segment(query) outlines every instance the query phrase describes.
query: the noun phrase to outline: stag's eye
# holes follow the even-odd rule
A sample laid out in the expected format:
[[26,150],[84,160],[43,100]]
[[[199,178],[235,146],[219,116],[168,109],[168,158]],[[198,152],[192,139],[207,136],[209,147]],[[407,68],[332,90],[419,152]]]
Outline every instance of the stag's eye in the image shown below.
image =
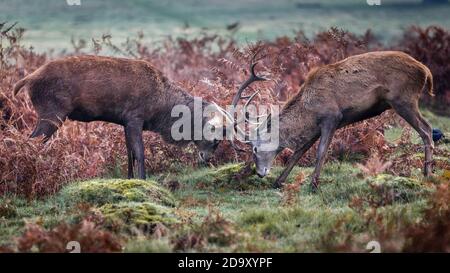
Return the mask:
[[256,154],[257,152],[257,147],[254,147],[253,149],[253,153]]

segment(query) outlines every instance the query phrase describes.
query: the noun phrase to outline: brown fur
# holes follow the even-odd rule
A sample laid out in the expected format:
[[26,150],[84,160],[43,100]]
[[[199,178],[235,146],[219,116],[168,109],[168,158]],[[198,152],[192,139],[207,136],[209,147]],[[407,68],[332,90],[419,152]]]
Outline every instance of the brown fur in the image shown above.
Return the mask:
[[432,150],[431,127],[420,114],[418,104],[422,91],[427,85],[428,94],[433,95],[433,79],[430,70],[424,65],[405,53],[393,51],[384,51],[380,52],[374,52],[353,56],[339,62],[317,68],[309,73],[305,82],[301,87],[301,91],[286,104],[280,114],[280,148],[288,147],[296,151],[286,169],[276,182],[276,186],[281,186],[292,168],[304,152],[308,150],[320,136],[320,140],[316,169],[313,175],[313,185],[317,186],[321,167],[324,160],[325,154],[335,130],[349,124],[379,115],[387,109],[392,108],[416,129],[424,141],[426,153],[425,174],[429,175],[431,171]]
[[[176,119],[171,117],[172,106],[180,104],[193,108],[194,97],[172,83],[159,71],[149,63],[145,61],[120,58],[93,56],[75,56],[49,62],[18,82],[14,87],[14,94],[18,93],[24,86],[28,89],[31,100],[39,117],[39,121],[31,137],[43,135],[47,139],[53,134],[66,118],[85,122],[96,121],[104,121],[119,124],[125,127],[129,160],[129,165],[133,165],[133,158],[143,162],[142,130],[150,130],[160,133],[166,141],[174,143],[170,134],[171,126]],[[129,177],[133,177],[132,166],[129,166]],[[141,178],[145,177],[142,168],[139,172]],[[185,144],[189,141],[177,141],[176,144]]]
[[[433,95],[432,75],[429,69],[424,65],[403,52],[385,51],[382,52],[374,52],[353,56],[339,62],[314,69],[308,75],[299,93],[295,96],[283,107],[280,117],[282,134],[284,130],[290,131],[294,128],[299,129],[303,125],[310,126],[316,124],[321,117],[340,112],[344,115],[340,127],[377,115],[386,110],[390,106],[376,108],[380,102],[397,101],[402,101],[416,105],[423,89],[427,84],[428,94]],[[288,140],[292,138],[296,134],[289,134]]]

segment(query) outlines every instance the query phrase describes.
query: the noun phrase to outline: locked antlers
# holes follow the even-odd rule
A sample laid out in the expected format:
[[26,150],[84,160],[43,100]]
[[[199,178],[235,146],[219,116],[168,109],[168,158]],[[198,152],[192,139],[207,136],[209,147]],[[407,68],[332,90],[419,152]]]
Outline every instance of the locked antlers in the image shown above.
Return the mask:
[[[249,68],[250,74],[249,78],[240,86],[232,101],[232,105],[235,110],[240,99],[248,99],[244,105],[243,110],[243,118],[237,121],[236,120],[233,115],[228,114],[233,122],[233,130],[234,134],[240,133],[244,135],[244,139],[248,136],[241,129],[237,126],[242,122],[254,123],[248,119],[248,113],[247,108],[250,104],[254,98],[259,92],[260,90],[255,91],[254,93],[250,95],[244,96],[243,93],[247,87],[251,85],[253,82],[260,81],[264,81],[268,80],[255,74],[255,68],[258,63],[255,58],[259,51],[257,51],[253,54]],[[233,148],[237,150],[243,151],[235,145],[234,140],[234,136],[231,141]],[[248,142],[247,140],[243,142]]]

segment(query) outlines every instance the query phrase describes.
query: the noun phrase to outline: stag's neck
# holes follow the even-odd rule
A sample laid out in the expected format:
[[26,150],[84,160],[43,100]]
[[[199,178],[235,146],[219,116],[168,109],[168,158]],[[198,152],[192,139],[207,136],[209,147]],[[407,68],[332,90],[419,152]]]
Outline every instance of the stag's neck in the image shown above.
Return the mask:
[[279,116],[279,125],[280,143],[280,147],[284,148],[288,148],[294,150],[301,148],[304,144],[309,142],[317,137],[320,132],[317,122],[313,114],[308,112],[301,104],[295,104],[297,105],[284,107]]
[[[166,94],[165,105],[161,107],[160,114],[152,120],[151,128],[147,128],[153,131],[160,133],[163,138],[166,142],[182,146],[186,145],[191,142],[194,138],[194,114],[196,109],[195,109],[195,97],[190,94],[186,91],[180,87],[172,83],[168,84],[164,93]],[[189,109],[190,113],[191,135],[190,139],[186,139],[180,140],[175,141],[172,137],[171,131],[174,124],[178,120],[185,117],[171,117],[172,109],[177,106],[185,106]],[[205,101],[202,101],[202,108],[206,107],[209,103]],[[201,119],[203,129],[204,119]],[[203,115],[200,113],[201,117]]]

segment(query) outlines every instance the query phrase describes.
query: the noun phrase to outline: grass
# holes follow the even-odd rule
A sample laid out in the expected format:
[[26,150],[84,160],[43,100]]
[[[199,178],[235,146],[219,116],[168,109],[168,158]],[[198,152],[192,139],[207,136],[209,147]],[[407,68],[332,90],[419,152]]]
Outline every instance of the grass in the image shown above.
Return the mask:
[[[431,124],[432,128],[437,128],[444,132],[444,135],[449,136],[450,134],[450,125],[449,118],[441,116],[436,115],[432,112],[426,109],[421,109],[421,112],[425,119]],[[403,128],[397,127],[393,127],[385,131],[385,137],[387,141],[393,143],[400,139],[401,135],[403,131]],[[411,129],[412,134],[411,137],[411,142],[415,144],[419,144],[423,142],[420,137],[416,131]],[[447,148],[450,148],[447,144]]]
[[[99,189],[95,191],[96,195],[81,194],[87,185],[105,184],[115,188],[120,180],[104,181],[95,180],[72,184],[52,198],[28,202],[18,197],[2,198],[1,203],[8,203],[13,212],[2,217],[0,221],[0,244],[12,244],[12,238],[20,236],[26,222],[37,222],[48,228],[54,227],[62,221],[75,222],[81,217],[76,204],[87,202],[96,204],[106,219],[105,227],[128,237],[125,250],[130,252],[141,251],[171,251],[173,246],[169,238],[157,239],[137,236],[132,233],[133,228],[148,230],[151,223],[163,223],[169,226],[179,221],[190,224],[181,230],[174,229],[173,234],[189,232],[204,234],[202,223],[215,212],[231,226],[239,240],[229,242],[227,235],[221,244],[208,243],[199,249],[182,249],[186,251],[324,251],[323,241],[339,222],[345,220],[345,231],[357,233],[369,232],[377,226],[366,226],[364,217],[349,206],[352,198],[360,196],[376,196],[369,185],[370,179],[360,178],[358,170],[348,163],[332,163],[326,165],[323,174],[323,184],[319,193],[311,193],[306,186],[302,186],[298,195],[298,203],[291,206],[282,206],[282,191],[270,189],[261,181],[261,189],[241,190],[221,187],[216,190],[198,188],[199,184],[214,183],[216,177],[212,175],[229,168],[236,168],[236,164],[216,168],[185,172],[176,178],[183,186],[173,194],[173,198],[178,200],[178,205],[175,210],[166,206],[155,204],[159,202],[157,198],[152,203],[131,195],[130,200],[105,198],[105,193]],[[386,175],[371,179],[396,191],[395,196],[401,196],[383,208],[383,213],[393,218],[406,217],[413,222],[420,218],[420,209],[426,204],[423,192],[427,191],[427,186],[420,181],[412,180],[386,179]],[[310,173],[312,169],[296,167],[291,178],[300,172]],[[137,195],[145,192],[144,188],[135,187]],[[275,174],[281,170],[276,167]],[[208,222],[208,227],[214,225]]]
[[[240,192],[232,190],[225,190],[217,192],[197,191],[195,183],[186,183],[184,189],[177,192],[176,196],[180,201],[180,208],[187,210],[196,216],[196,221],[200,221],[209,214],[206,204],[219,211],[224,218],[234,222],[241,232],[250,237],[241,244],[228,246],[224,251],[240,250],[275,251],[324,251],[321,242],[336,226],[340,221],[345,220],[346,232],[367,232],[376,227],[372,226],[368,229],[364,225],[364,217],[348,206],[352,198],[360,196],[376,196],[369,185],[370,179],[359,178],[359,171],[351,165],[346,163],[331,163],[325,167],[322,180],[326,182],[321,187],[321,191],[316,194],[310,192],[307,186],[302,187],[298,195],[299,202],[293,206],[281,206],[282,192],[267,188],[262,184],[263,189]],[[425,204],[423,193],[427,191],[427,186],[419,181],[395,178],[385,175],[371,180],[394,189],[396,198],[391,205],[385,207],[383,213],[397,219],[406,214],[411,221],[420,218],[420,210]],[[180,177],[185,181],[191,181],[192,177],[201,177],[202,182],[205,178],[205,169]],[[296,167],[291,178],[300,172],[310,173],[312,169]],[[275,172],[279,172],[278,167]]]

